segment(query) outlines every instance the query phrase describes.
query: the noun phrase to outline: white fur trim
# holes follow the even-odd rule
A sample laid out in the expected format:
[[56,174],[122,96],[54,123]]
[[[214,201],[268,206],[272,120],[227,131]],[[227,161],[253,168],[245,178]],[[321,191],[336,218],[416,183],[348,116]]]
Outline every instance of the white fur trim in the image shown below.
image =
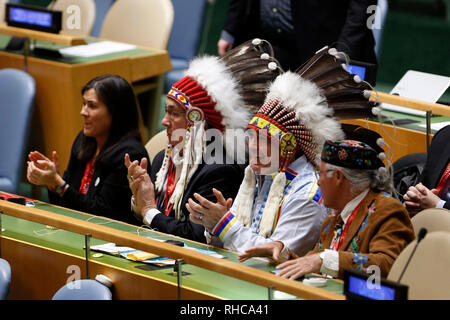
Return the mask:
[[289,71],[277,77],[270,87],[270,90],[266,99],[280,99],[285,107],[290,107],[295,110],[298,119],[310,129],[314,137],[314,141],[317,145],[316,156],[316,164],[320,163],[320,157],[324,142],[327,140],[338,140],[343,138],[344,134],[339,123],[332,117],[334,111],[328,107],[324,97],[321,93],[320,88],[312,82],[301,77],[297,74]]
[[238,82],[233,78],[232,74],[225,65],[219,58],[211,56],[204,56],[193,59],[185,75],[190,76],[200,83],[208,92],[212,99],[216,104],[215,109],[220,112],[223,118],[222,123],[226,128],[245,128],[250,120],[251,115],[245,107],[245,104],[241,96]]
[[235,217],[245,226],[249,226],[251,221],[250,222],[252,212],[256,182],[255,174],[254,173],[250,166],[247,166],[245,170],[245,175],[238,192],[239,196],[239,200],[237,205]]
[[286,177],[284,172],[279,172],[275,177],[273,181],[266,201],[259,228],[259,235],[268,238],[272,233],[275,216],[277,212],[280,203],[283,197],[283,194],[286,183]]

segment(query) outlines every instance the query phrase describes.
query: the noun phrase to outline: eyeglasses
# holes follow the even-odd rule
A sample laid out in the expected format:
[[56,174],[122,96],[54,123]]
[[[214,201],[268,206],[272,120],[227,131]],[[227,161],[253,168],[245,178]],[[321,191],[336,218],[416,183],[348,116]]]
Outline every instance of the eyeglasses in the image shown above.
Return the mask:
[[168,110],[166,106],[165,108],[165,112],[169,117],[170,118],[173,120],[180,118],[181,116],[186,114],[186,112],[184,111],[179,112],[171,110]]
[[318,180],[319,180],[322,174],[329,172],[333,172],[337,170],[334,169],[328,169],[322,172],[319,170],[315,170],[314,173],[317,181]]

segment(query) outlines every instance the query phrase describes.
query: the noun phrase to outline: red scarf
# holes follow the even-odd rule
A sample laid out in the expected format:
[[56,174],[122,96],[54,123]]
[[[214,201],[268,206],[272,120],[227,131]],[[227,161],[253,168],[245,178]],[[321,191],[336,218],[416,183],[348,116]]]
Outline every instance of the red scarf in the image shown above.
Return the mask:
[[168,208],[168,203],[174,191],[176,186],[175,179],[175,169],[172,160],[170,160],[169,166],[167,183],[165,196],[164,199],[164,212],[167,217],[169,213],[172,209],[173,205],[172,203]]
[[80,193],[84,195],[86,195],[89,189],[90,184],[94,173],[95,167],[93,163],[93,162],[92,158],[86,165],[86,166],[79,190]]

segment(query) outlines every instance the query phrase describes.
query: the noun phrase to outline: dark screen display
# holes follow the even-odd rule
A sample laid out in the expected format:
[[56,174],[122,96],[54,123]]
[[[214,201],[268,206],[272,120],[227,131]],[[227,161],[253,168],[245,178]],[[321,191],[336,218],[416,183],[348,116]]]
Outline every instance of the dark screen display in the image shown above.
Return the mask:
[[30,10],[28,9],[11,7],[9,13],[10,20],[15,22],[39,26],[44,27],[52,27],[52,14],[48,12]]
[[349,276],[348,280],[349,282],[348,291],[354,294],[362,296],[370,299],[377,300],[395,300],[395,291],[394,289],[381,284],[378,286],[373,288],[369,288],[368,284],[366,279],[360,278],[353,276]]

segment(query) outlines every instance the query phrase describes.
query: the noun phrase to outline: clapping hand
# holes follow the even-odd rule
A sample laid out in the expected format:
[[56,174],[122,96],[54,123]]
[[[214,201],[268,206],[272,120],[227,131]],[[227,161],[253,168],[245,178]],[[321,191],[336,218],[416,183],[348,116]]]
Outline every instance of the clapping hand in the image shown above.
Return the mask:
[[29,153],[28,157],[30,161],[27,162],[27,180],[31,183],[40,186],[46,186],[53,191],[55,187],[64,183],[62,179],[59,174],[59,158],[55,150],[52,153],[52,161],[46,157],[41,153],[37,151],[34,151]]
[[217,200],[216,203],[211,202],[197,193],[194,193],[194,197],[198,202],[198,203],[194,201],[190,198],[186,204],[186,208],[190,213],[190,218],[194,223],[201,224],[209,231],[211,232],[214,227],[221,218],[228,212],[231,207],[233,201],[231,198],[225,199],[220,191],[214,188],[212,190]]
[[129,182],[129,186],[133,194],[137,208],[138,212],[141,216],[143,218],[145,214],[148,210],[152,208],[156,208],[156,202],[155,197],[154,186],[147,171],[148,162],[146,158],[142,158],[141,162],[136,160],[131,162],[129,155],[125,153],[124,163],[127,168],[128,172],[127,177]]

